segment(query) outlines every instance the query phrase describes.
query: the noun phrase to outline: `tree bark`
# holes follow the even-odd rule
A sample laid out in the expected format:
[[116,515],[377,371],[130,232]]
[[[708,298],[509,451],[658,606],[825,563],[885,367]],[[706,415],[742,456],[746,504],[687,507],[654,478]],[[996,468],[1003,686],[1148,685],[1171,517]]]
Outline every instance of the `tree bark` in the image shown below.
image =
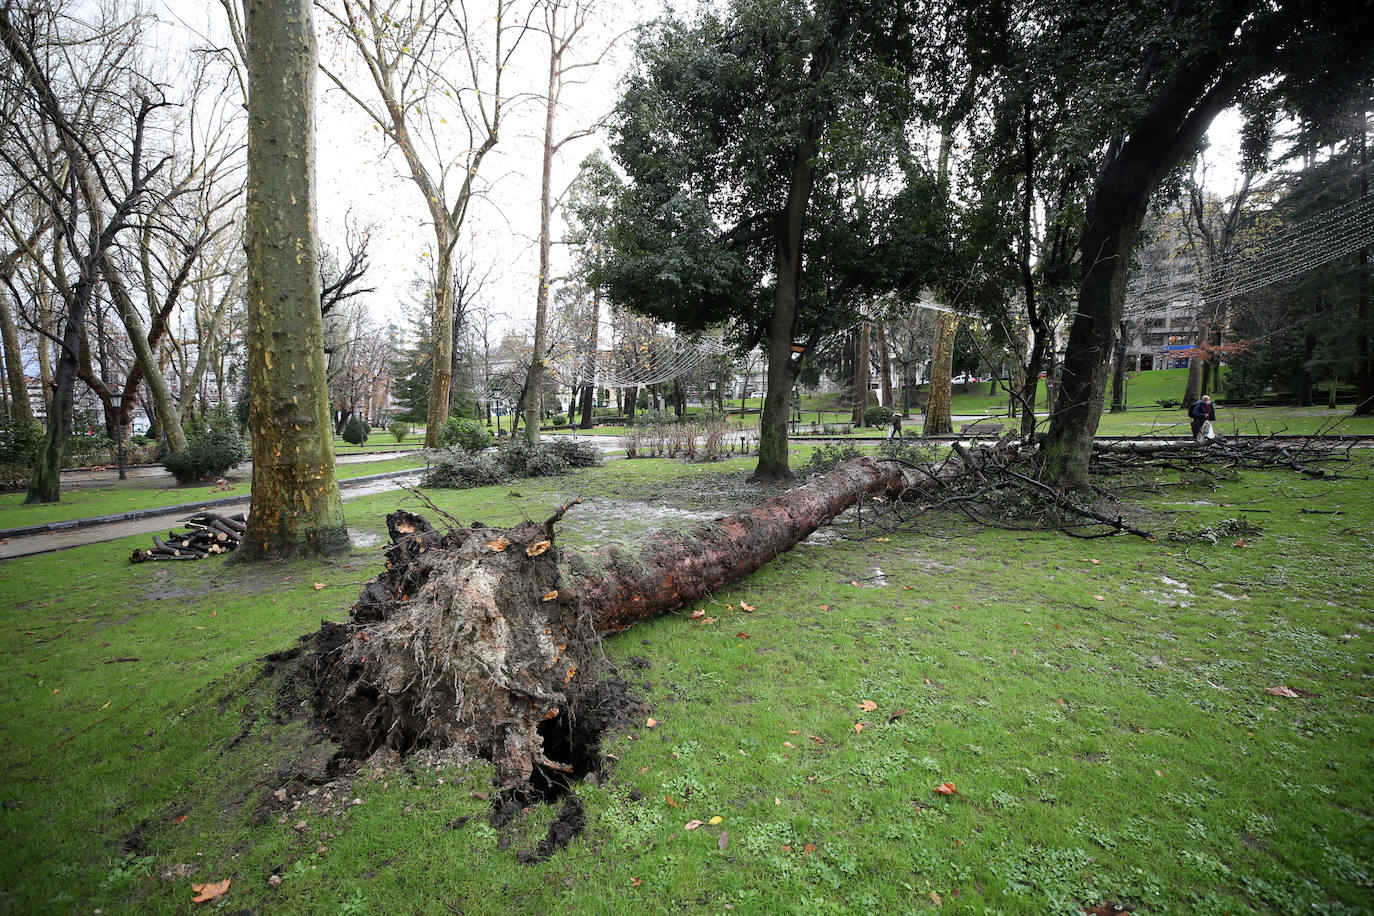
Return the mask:
[[857,427],[863,424],[865,412],[868,406],[869,390],[871,371],[869,356],[869,323],[861,320],[856,330],[855,360],[853,381],[854,393],[854,401],[852,415],[852,424]]
[[[0,332],[3,336],[5,371],[13,421],[31,423],[35,421],[35,416],[29,396],[23,366],[17,329],[11,308],[8,289],[0,281]],[[39,347],[45,346],[45,341],[39,338]]]
[[335,474],[321,323],[315,216],[314,136],[316,47],[310,0],[247,0],[246,11],[250,79],[248,176],[245,241],[248,258],[248,369],[253,446],[252,503],[241,559],[260,560],[347,550],[349,543]]
[[937,315],[927,404],[925,410],[924,435],[939,435],[952,433],[952,364],[953,350],[959,319],[955,313],[941,310]]
[[889,353],[884,322],[880,321],[875,324],[874,331],[878,358],[877,362],[880,376],[880,396],[882,405],[889,408],[894,408],[891,380],[891,370]]

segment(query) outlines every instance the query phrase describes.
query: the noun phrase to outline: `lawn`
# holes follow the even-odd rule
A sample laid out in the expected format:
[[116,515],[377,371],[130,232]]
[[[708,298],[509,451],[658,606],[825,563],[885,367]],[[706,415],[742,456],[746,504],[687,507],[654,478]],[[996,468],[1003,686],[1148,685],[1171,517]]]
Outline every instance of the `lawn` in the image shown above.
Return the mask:
[[[979,529],[932,516],[917,530],[882,532],[847,520],[703,603],[704,618],[671,613],[605,640],[605,653],[637,687],[657,724],[611,735],[602,749],[615,759],[605,779],[577,787],[589,820],[584,834],[550,860],[525,866],[516,854],[541,838],[555,811],[536,805],[502,828],[490,827],[489,765],[368,767],[352,785],[322,785],[298,810],[254,818],[275,789],[312,754],[257,660],[345,611],[382,562],[376,546],[385,511],[414,501],[400,493],[364,497],[345,506],[359,548],[337,560],[249,568],[213,561],[132,566],[123,560],[141,538],[3,563],[0,648],[6,656],[0,748],[1,911],[187,913],[194,883],[232,879],[215,912],[432,913],[1081,913],[1080,907],[1116,903],[1140,913],[1371,913],[1374,695],[1374,515],[1364,458],[1357,477],[1334,481],[1259,472],[1201,488],[1170,473],[1143,507],[1159,539],[1072,540],[1059,534]],[[681,525],[757,500],[744,460],[709,466],[650,460],[619,462],[566,477],[430,495],[453,516],[502,524],[544,516],[573,494],[589,498],[559,525],[563,545],[636,541],[655,524]],[[1217,540],[1169,541],[1167,531],[1217,530],[1224,519],[1245,519],[1263,530]]]
[[[210,484],[183,486],[169,485],[166,479],[151,483],[135,478],[100,486],[65,488],[57,504],[23,505],[25,492],[0,493],[0,529],[20,527],[231,497],[248,497],[252,476],[246,471],[234,471],[227,476],[228,489],[217,490]],[[425,464],[418,456],[342,465],[336,467],[340,481],[376,474],[421,467]]]

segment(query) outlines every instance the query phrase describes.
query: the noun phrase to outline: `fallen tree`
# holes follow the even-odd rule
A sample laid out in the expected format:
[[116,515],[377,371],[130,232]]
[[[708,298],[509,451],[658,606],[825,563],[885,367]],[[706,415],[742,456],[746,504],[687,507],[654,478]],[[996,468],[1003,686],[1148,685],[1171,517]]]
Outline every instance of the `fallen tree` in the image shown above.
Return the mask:
[[452,758],[492,760],[503,790],[532,786],[542,791],[583,775],[594,758],[596,736],[623,703],[624,686],[601,680],[597,639],[648,617],[682,607],[758,569],[863,498],[894,498],[939,476],[922,476],[896,463],[859,459],[741,514],[651,537],[637,553],[616,549],[583,552],[565,551],[554,544],[555,525],[571,504],[543,523],[528,522],[510,529],[455,525],[441,531],[419,516],[401,510],[387,517],[391,540],[384,572],[368,583],[344,624],[326,623],[316,635],[310,662],[317,716],[329,737],[351,758],[362,760],[385,748],[402,755],[421,748],[442,749]]

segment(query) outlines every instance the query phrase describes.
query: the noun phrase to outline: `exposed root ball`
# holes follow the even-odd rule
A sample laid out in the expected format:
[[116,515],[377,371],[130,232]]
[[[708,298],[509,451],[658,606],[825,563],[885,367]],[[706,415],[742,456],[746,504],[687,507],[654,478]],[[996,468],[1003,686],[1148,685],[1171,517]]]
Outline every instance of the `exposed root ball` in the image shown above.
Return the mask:
[[316,657],[317,711],[327,733],[350,756],[362,760],[383,746],[404,754],[420,748],[446,749],[454,757],[491,759],[503,789],[529,787],[533,774],[573,774],[573,754],[562,748],[553,760],[546,752],[546,732],[554,739],[550,724],[565,718],[579,693],[594,682],[595,632],[579,613],[577,593],[561,589],[557,550],[552,543],[552,525],[526,523],[511,529],[476,527],[439,532],[419,516],[399,511],[387,517],[393,545],[388,551],[386,572],[369,582],[353,610],[351,624],[326,624],[316,637],[321,650]]

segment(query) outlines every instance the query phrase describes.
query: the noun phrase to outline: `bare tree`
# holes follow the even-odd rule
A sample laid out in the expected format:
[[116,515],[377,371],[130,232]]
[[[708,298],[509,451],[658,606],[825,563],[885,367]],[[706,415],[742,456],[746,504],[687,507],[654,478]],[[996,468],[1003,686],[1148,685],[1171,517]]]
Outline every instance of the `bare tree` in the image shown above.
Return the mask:
[[371,119],[378,129],[403,156],[411,179],[421,193],[433,227],[436,270],[434,289],[433,364],[425,443],[432,447],[449,411],[454,323],[453,252],[478,187],[479,169],[500,138],[501,122],[509,102],[503,90],[503,75],[529,25],[517,15],[517,0],[491,0],[493,8],[458,0],[319,0],[319,9],[367,69],[376,97],[369,100],[334,68],[322,68],[327,77]]

